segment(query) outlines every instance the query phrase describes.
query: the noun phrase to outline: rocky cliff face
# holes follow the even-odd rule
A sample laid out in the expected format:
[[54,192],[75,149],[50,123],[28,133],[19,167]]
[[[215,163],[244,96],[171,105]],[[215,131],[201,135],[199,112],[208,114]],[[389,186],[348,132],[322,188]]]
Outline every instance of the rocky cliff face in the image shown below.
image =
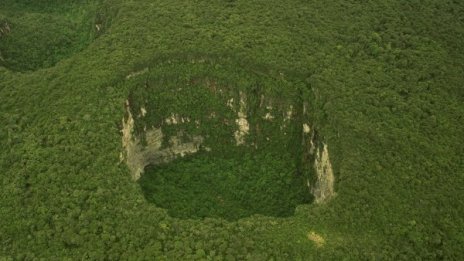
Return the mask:
[[[132,178],[137,181],[143,173],[146,166],[153,164],[167,163],[179,157],[198,152],[203,141],[203,136],[189,136],[181,132],[174,136],[169,137],[169,146],[163,147],[163,139],[165,138],[161,128],[151,128],[146,130],[146,145],[142,145],[140,139],[133,134],[134,128],[134,119],[131,112],[127,108],[127,117],[123,119],[122,140],[122,144],[125,151],[124,159],[131,172]],[[317,136],[310,129],[309,124],[302,124],[303,132],[311,136],[307,145],[311,156],[306,163],[312,165],[314,177],[311,182],[308,177],[308,185],[310,192],[315,196],[315,203],[322,203],[327,201],[335,195],[334,188],[334,179],[333,169],[330,161],[328,145],[317,140]],[[238,130],[234,134],[238,145],[244,145],[244,135],[247,134],[243,122],[245,118],[243,111],[239,111],[236,121]],[[174,116],[172,119],[168,118],[167,121],[172,124],[177,124],[177,120]],[[181,141],[186,135],[190,141],[186,142]],[[129,108],[129,102],[125,104]],[[141,110],[143,115],[145,110]],[[246,125],[248,131],[248,121]]]
[[[130,170],[133,179],[138,180],[143,173],[146,166],[166,163],[183,156],[197,152],[201,149],[215,153],[227,153],[227,146],[240,146],[248,150],[258,150],[267,149],[293,151],[296,158],[295,173],[307,178],[308,192],[314,195],[314,203],[324,203],[335,195],[334,188],[334,173],[330,160],[328,146],[311,126],[307,110],[307,103],[300,101],[293,101],[291,97],[284,97],[272,98],[261,93],[243,90],[232,92],[212,84],[209,80],[204,88],[214,92],[206,95],[214,95],[216,100],[207,106],[199,103],[200,111],[193,113],[188,110],[180,111],[167,111],[157,117],[147,121],[146,115],[155,115],[157,108],[147,102],[153,100],[156,96],[138,98],[135,106],[126,101],[126,116],[123,120],[122,141],[124,152],[122,156]],[[185,99],[192,99],[186,95]],[[218,128],[225,128],[219,132]]]
[[326,202],[332,198],[335,194],[334,189],[334,180],[335,182],[334,172],[330,161],[328,145],[322,140],[317,131],[313,128],[311,128],[309,123],[304,123],[302,127],[303,128],[302,147],[303,145],[302,154],[302,169],[306,169],[306,172],[309,172],[308,179],[308,186],[311,193],[314,197],[314,203],[318,204]]
[[[194,153],[198,151],[203,140],[202,136],[197,136],[189,137],[191,141],[187,142],[181,142],[181,139],[185,137],[184,133],[180,132],[176,135],[169,138],[169,146],[163,146],[163,139],[165,138],[161,128],[153,128],[147,129],[145,135],[146,145],[142,145],[140,138],[134,135],[134,119],[130,110],[130,105],[128,101],[126,101],[126,109],[127,117],[122,122],[123,127],[122,132],[122,144],[125,152],[122,156],[130,170],[133,179],[138,180],[144,172],[144,168],[151,164],[155,165],[163,163],[167,163],[178,157],[182,157],[186,155]],[[142,109],[141,114],[143,115],[148,112]]]
[[334,176],[332,166],[329,157],[329,153],[327,144],[322,144],[322,148],[317,148],[314,163],[314,167],[316,176],[315,183],[311,187],[311,192],[315,198],[315,203],[322,203],[327,201],[335,195],[334,188]]

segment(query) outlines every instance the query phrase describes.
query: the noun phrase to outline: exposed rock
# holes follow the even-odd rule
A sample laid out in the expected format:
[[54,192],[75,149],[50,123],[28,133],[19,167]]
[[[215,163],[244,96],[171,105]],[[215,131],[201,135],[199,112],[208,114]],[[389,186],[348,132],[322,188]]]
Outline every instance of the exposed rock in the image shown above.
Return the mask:
[[324,246],[325,244],[325,239],[320,235],[313,231],[310,231],[308,234],[308,239],[312,241],[318,248]]
[[[264,98],[261,98],[261,106],[266,109],[261,111],[261,115],[248,115],[251,104],[247,104],[247,93],[240,91],[238,101],[234,104],[234,98],[227,98],[224,105],[232,109],[238,116],[234,119],[222,119],[225,124],[234,120],[237,127],[233,134],[236,145],[246,145],[246,136],[250,134],[251,127],[260,135],[260,123],[251,126],[247,118],[255,116],[268,121],[272,121],[276,119],[274,115],[282,115],[283,119],[280,123],[280,135],[287,136],[291,139],[302,138],[301,142],[297,142],[296,145],[305,147],[296,157],[301,157],[302,165],[297,167],[297,173],[307,173],[309,192],[314,195],[314,203],[321,203],[326,202],[335,195],[334,188],[334,175],[329,156],[328,146],[322,141],[314,128],[305,120],[307,109],[304,103],[300,109],[291,104],[273,110],[271,115],[272,106],[263,102]],[[191,136],[181,131],[170,137],[165,137],[161,128],[144,128],[145,144],[142,145],[140,138],[133,134],[134,122],[128,101],[126,105],[127,115],[123,122],[123,146],[125,150],[125,159],[134,180],[139,179],[147,165],[166,163],[176,158],[197,152],[203,142],[203,136]],[[162,121],[166,125],[173,126],[193,122],[197,129],[201,122],[197,119],[191,119],[173,112]],[[205,111],[208,120],[222,117],[215,111]],[[134,108],[142,117],[148,113],[144,106],[139,109]],[[302,129],[297,132],[291,131],[292,125]],[[258,147],[257,142],[253,141],[250,146]],[[269,142],[273,139],[266,136],[265,140]],[[204,133],[205,137],[215,133]],[[208,147],[208,152],[212,149]],[[189,142],[181,142],[186,140]]]
[[305,123],[303,125],[303,133],[306,134],[310,133],[310,129],[311,131],[309,124]]
[[269,112],[267,112],[265,116],[264,115],[263,119],[270,120],[274,119],[274,116]]
[[317,148],[314,162],[314,166],[316,173],[316,180],[315,184],[311,187],[311,191],[315,198],[315,203],[321,203],[325,202],[335,195],[334,188],[334,176],[332,166],[329,157],[329,153],[327,144],[323,144],[322,148]]
[[286,113],[286,117],[285,117],[284,121],[290,121],[292,118],[294,113],[293,109],[293,105],[290,105],[290,106]]
[[129,79],[137,76],[142,75],[148,72],[149,71],[148,68],[143,68],[145,69],[135,72],[133,72],[127,75],[126,78],[127,79]]
[[180,118],[179,115],[172,113],[170,117],[165,119],[165,123],[169,125],[176,125],[180,122]]
[[0,37],[4,36],[10,33],[11,31],[11,29],[7,21],[0,21]]
[[130,110],[130,106],[128,101],[126,101],[126,107],[127,117],[122,122],[123,126],[122,133],[122,142],[125,152],[125,156],[124,158],[134,180],[138,180],[144,172],[144,168],[148,165],[166,163],[171,161],[178,157],[182,157],[188,154],[194,153],[198,151],[203,140],[202,136],[196,136],[192,137],[190,142],[181,142],[182,133],[180,132],[175,136],[170,137],[170,146],[164,148],[162,147],[164,136],[161,128],[153,128],[146,130],[145,135],[146,145],[142,145],[139,138],[133,134],[134,126],[134,120]]
[[231,98],[227,101],[227,105],[228,107],[233,109],[234,107],[234,100],[235,99]]
[[244,93],[240,91],[240,106],[238,114],[238,118],[235,121],[238,126],[238,130],[236,131],[235,131],[234,135],[236,142],[237,145],[241,145],[245,143],[245,137],[249,132],[250,127],[247,119],[246,110],[246,97]]
[[141,107],[141,116],[144,117],[145,117],[145,116],[147,113],[146,109],[143,107]]

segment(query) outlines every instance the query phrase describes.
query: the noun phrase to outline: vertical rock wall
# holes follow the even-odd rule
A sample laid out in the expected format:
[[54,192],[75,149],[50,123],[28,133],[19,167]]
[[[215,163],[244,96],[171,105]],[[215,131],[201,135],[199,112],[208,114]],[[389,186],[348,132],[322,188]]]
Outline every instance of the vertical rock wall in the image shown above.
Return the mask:
[[334,188],[334,176],[332,166],[329,157],[329,153],[327,144],[322,143],[322,148],[317,148],[314,161],[314,166],[316,177],[316,181],[311,187],[311,192],[315,198],[315,203],[321,203],[325,202],[335,195]]
[[[291,142],[290,149],[295,149],[295,156],[297,160],[296,173],[306,173],[308,180],[309,193],[313,194],[315,203],[322,203],[327,201],[335,195],[334,188],[334,175],[332,165],[330,161],[328,146],[321,139],[314,128],[308,123],[304,123],[308,118],[305,102],[300,104],[288,104],[275,113],[283,115],[276,123],[279,127],[273,130],[277,132],[273,137],[288,137],[281,140],[293,140],[297,142]],[[123,120],[123,135],[122,142],[125,152],[123,156],[134,180],[138,180],[143,173],[144,169],[147,165],[154,164],[166,163],[184,155],[196,153],[199,149],[204,140],[202,136],[191,136],[180,129],[169,137],[165,137],[161,128],[157,128],[144,126],[143,135],[146,142],[142,145],[141,138],[134,134],[135,123],[131,111],[140,111],[139,118],[151,113],[144,108],[131,108],[127,100],[126,105],[126,116]],[[265,106],[264,99],[261,97],[260,110],[250,111],[247,102],[250,94],[240,91],[238,103],[234,107],[232,98],[227,99],[224,105],[231,108],[236,114],[236,130],[231,135],[235,140],[235,145],[244,146],[254,145],[253,148],[258,148],[258,142],[273,142],[268,138],[259,141],[255,139],[247,141],[246,137],[250,135],[253,129],[255,135],[260,135],[260,129],[263,123],[258,121],[249,122],[248,116],[274,123],[274,118],[270,111],[271,105]],[[192,122],[201,122],[189,117],[182,117],[173,111],[166,119],[162,120],[163,124],[171,126]],[[205,137],[215,136],[214,130],[206,130]],[[223,119],[227,122],[232,122],[232,119]],[[210,117],[222,117],[214,114]],[[208,147],[204,148],[208,151],[212,149]],[[297,131],[290,131],[293,127]],[[283,142],[282,148],[286,146]],[[272,100],[268,99],[270,104]]]
[[[131,173],[133,180],[138,180],[144,172],[144,168],[151,164],[155,164],[167,163],[178,157],[182,157],[188,154],[192,154],[198,152],[203,139],[201,136],[188,137],[190,141],[188,142],[181,142],[181,140],[185,135],[180,132],[173,136],[169,137],[169,145],[164,147],[163,144],[164,135],[161,128],[154,128],[146,129],[145,134],[146,145],[142,145],[139,137],[134,134],[134,119],[131,112],[129,102],[126,100],[126,116],[122,121],[122,143],[124,151],[122,158],[126,163]],[[142,117],[148,112],[142,109]]]
[[303,137],[302,146],[304,146],[302,155],[303,167],[299,168],[304,169],[309,173],[308,180],[308,186],[311,193],[314,197],[314,203],[325,203],[335,195],[334,186],[335,177],[330,159],[328,145],[322,141],[318,134],[317,130],[311,127],[307,122],[302,125],[303,131]]

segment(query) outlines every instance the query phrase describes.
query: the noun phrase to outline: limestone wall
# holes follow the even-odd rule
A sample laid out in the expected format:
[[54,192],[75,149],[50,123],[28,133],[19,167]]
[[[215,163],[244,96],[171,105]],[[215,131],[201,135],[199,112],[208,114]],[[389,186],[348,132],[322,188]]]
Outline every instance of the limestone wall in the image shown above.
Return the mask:
[[[153,128],[147,129],[145,134],[146,144],[145,146],[141,144],[140,138],[134,135],[134,119],[130,110],[130,105],[128,101],[126,101],[126,111],[127,115],[122,121],[123,128],[122,131],[122,143],[124,150],[123,160],[125,161],[131,173],[131,175],[134,180],[138,180],[144,172],[144,168],[149,165],[152,164],[168,163],[178,157],[182,157],[189,154],[196,153],[204,139],[200,136],[191,137],[191,141],[187,142],[181,142],[182,132],[170,137],[169,146],[162,147],[164,136],[161,128]],[[143,114],[147,114],[146,110]]]

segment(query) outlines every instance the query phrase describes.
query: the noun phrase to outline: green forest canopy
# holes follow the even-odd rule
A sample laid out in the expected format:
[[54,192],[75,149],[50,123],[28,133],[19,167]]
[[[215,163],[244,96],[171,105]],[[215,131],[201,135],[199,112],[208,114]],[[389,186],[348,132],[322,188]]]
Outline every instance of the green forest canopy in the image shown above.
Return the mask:
[[[0,192],[0,259],[66,258],[77,259],[187,259],[314,260],[327,259],[435,259],[462,260],[464,203],[460,198],[464,180],[463,114],[464,2],[451,0],[397,1],[207,1],[132,1],[112,0],[90,1],[19,1],[7,0],[0,3],[0,27],[5,20],[10,26],[9,33],[0,35],[0,166],[2,180]],[[232,221],[219,218],[179,219],[146,200],[140,186],[131,180],[127,166],[118,162],[121,149],[120,122],[124,115],[124,103],[130,91],[125,79],[130,73],[155,64],[157,57],[174,57],[180,53],[205,53],[222,57],[234,56],[257,67],[285,69],[288,74],[303,75],[308,91],[314,95],[313,125],[322,133],[330,151],[335,173],[337,197],[326,204],[297,205],[294,215],[284,218],[256,215]],[[322,246],[314,243],[315,233],[325,240]],[[279,75],[278,69],[271,69],[269,75]]]

